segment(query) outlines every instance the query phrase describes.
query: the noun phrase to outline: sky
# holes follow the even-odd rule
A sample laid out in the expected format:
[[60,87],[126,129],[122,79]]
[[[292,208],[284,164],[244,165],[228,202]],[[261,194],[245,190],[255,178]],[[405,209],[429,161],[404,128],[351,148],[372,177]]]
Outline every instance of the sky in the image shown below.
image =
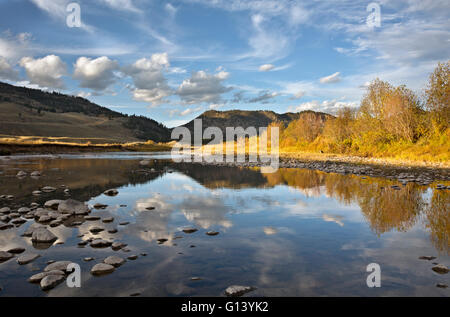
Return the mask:
[[341,106],[357,107],[369,83],[377,77],[396,85],[406,85],[421,95],[431,72],[438,63],[450,60],[450,0],[395,0],[367,1],[349,0],[307,1],[285,0],[184,0],[175,1],[137,0],[0,0],[0,80],[12,84],[75,95],[122,113],[144,115],[171,127],[186,123],[207,110],[271,110],[279,113],[311,110],[335,113]]

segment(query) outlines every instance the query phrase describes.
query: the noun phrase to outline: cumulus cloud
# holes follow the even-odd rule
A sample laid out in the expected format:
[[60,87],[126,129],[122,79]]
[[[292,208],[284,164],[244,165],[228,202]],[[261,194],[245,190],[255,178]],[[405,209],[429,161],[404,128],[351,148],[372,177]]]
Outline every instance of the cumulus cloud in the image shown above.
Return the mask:
[[123,72],[131,77],[134,83],[134,88],[132,90],[134,100],[147,102],[151,104],[151,106],[156,106],[164,102],[164,98],[172,94],[172,90],[168,85],[163,72],[168,70],[170,65],[167,53],[160,53],[151,55],[151,58],[143,58],[138,60],[131,66],[124,68]]
[[193,72],[190,78],[184,80],[177,90],[176,94],[187,104],[202,103],[220,103],[222,94],[232,90],[232,88],[223,85],[223,81],[229,77],[229,72],[221,71],[215,74],[209,74],[204,71]]
[[265,64],[263,65],[262,65],[259,67],[259,71],[264,72],[266,72],[274,69],[275,67],[274,65],[270,64]]
[[0,79],[6,80],[10,80],[15,81],[19,79],[19,72],[12,67],[5,58],[0,56]]
[[340,72],[337,72],[329,76],[324,77],[320,79],[320,83],[326,84],[331,83],[336,83],[341,81],[340,74]]
[[22,56],[32,55],[29,48],[29,41],[31,37],[31,33],[20,33],[14,36],[8,31],[1,33],[0,40],[0,56],[5,58],[11,61],[11,60],[18,61]]
[[45,57],[40,59],[35,59],[31,57],[25,57],[20,60],[20,64],[25,70],[30,83],[38,85],[39,87],[60,88],[60,89],[64,88],[64,83],[62,77],[67,74],[67,68],[65,63],[57,56],[53,55],[49,55]]
[[117,77],[114,72],[119,68],[117,61],[111,60],[108,57],[105,56],[94,59],[83,57],[78,58],[74,66],[74,73],[73,78],[80,81],[80,87],[87,88],[97,91],[103,91],[116,81]]

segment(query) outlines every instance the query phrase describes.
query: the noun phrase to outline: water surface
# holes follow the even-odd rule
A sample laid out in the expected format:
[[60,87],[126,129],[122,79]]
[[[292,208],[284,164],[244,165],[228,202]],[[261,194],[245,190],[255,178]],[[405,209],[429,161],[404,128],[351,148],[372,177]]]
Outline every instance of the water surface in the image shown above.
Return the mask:
[[[173,163],[167,153],[146,154],[140,153],[100,154],[48,156],[19,156],[0,159],[0,195],[15,195],[12,201],[0,200],[0,207],[20,208],[34,202],[42,204],[47,200],[72,198],[90,204],[101,203],[109,205],[105,210],[93,210],[90,215],[113,216],[116,220],[108,225],[98,221],[85,221],[78,227],[61,226],[49,229],[60,239],[46,250],[35,250],[30,239],[20,236],[34,220],[29,221],[21,226],[0,232],[0,252],[19,246],[42,256],[31,264],[21,266],[13,259],[0,264],[0,296],[128,296],[137,292],[144,296],[223,296],[224,289],[233,284],[254,286],[258,289],[246,296],[450,296],[450,290],[436,287],[437,283],[450,284],[450,274],[441,275],[431,271],[434,262],[450,266],[449,247],[450,224],[449,207],[449,191],[436,189],[437,183],[422,187],[412,182],[404,186],[392,180],[298,169],[282,169],[272,174],[262,174],[258,169],[206,166]],[[49,292],[40,291],[39,285],[27,283],[28,277],[43,270],[48,260],[69,260],[79,264],[82,270],[82,288],[68,288],[64,283]],[[78,247],[76,243],[91,236],[88,229],[94,226],[119,229],[117,234],[110,234],[105,231],[94,236],[126,243],[130,252]],[[95,277],[89,273],[92,266],[110,255],[117,255],[125,258],[133,254],[140,256],[134,261],[129,260],[110,275]],[[366,286],[366,266],[371,263],[378,263],[382,269],[381,288],[371,289]],[[20,179],[15,176],[19,170],[43,172],[41,177]],[[30,193],[44,186],[55,186],[58,191],[37,197]],[[104,190],[118,188],[119,194],[113,198],[103,195]],[[199,230],[191,235],[181,232],[185,227],[194,227]],[[151,165],[141,167],[139,163],[143,158],[150,159]],[[423,255],[438,257],[432,261],[418,260]],[[70,197],[64,194],[62,184],[70,189]],[[217,236],[206,236],[207,231],[219,231]],[[96,258],[91,262],[83,262],[84,257]],[[401,185],[401,190],[392,189],[391,185]],[[169,240],[163,244],[156,243],[163,238]],[[191,277],[201,277],[193,282]]]

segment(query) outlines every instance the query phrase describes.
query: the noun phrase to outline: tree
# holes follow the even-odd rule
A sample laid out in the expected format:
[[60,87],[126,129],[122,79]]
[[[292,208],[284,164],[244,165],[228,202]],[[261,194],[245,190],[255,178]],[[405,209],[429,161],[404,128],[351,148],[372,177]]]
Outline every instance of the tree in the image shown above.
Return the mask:
[[450,116],[450,61],[443,63],[438,63],[438,65],[434,71],[430,76],[428,85],[425,91],[426,103],[427,108],[431,113],[432,123],[437,133],[444,131],[449,128]]

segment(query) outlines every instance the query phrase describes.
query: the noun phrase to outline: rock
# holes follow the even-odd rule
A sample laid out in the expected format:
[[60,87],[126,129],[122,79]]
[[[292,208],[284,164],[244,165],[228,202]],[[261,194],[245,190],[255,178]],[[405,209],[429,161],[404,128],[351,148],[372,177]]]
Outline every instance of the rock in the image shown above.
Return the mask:
[[113,265],[102,263],[97,263],[91,270],[91,274],[99,276],[100,275],[108,274],[114,272],[115,268]]
[[40,285],[41,289],[45,291],[48,290],[52,289],[61,283],[65,280],[65,276],[64,275],[60,275],[53,274],[45,276],[40,282]]
[[123,222],[119,223],[119,225],[125,226],[129,224],[129,222]]
[[11,224],[0,224],[0,231],[6,230],[15,227]]
[[12,258],[13,256],[14,258],[14,255],[8,252],[2,251],[0,251],[0,263],[3,262],[4,262]]
[[108,205],[99,203],[96,203],[93,207],[96,209],[104,209],[108,207]]
[[108,230],[108,233],[113,234],[117,233],[119,231],[115,228]]
[[50,200],[46,202],[45,201],[44,207],[47,208],[51,209],[58,210],[58,207],[61,202],[63,202],[63,200]]
[[448,285],[441,283],[439,283],[435,286],[439,288],[445,288],[443,289],[448,288]]
[[435,266],[431,269],[437,273],[441,274],[445,274],[449,272],[448,266],[447,268],[445,265],[439,264]]
[[97,216],[86,216],[83,218],[87,221],[96,221],[101,219],[101,217]]
[[198,229],[194,228],[186,228],[182,230],[184,233],[189,234],[194,233],[198,231]]
[[67,269],[68,265],[72,263],[71,261],[57,261],[46,266],[44,270],[44,272],[48,272],[56,270],[60,271],[67,272]]
[[3,223],[8,223],[11,219],[9,216],[5,215],[1,216],[0,217],[0,221],[5,222]]
[[170,240],[163,238],[160,239],[156,240],[157,242],[158,240],[158,244],[162,244]]
[[126,246],[127,246],[126,244],[119,242],[114,242],[111,246],[112,250],[117,251],[125,247]]
[[30,212],[30,208],[26,207],[22,207],[20,208],[19,208],[17,212],[20,214],[25,214],[29,212]]
[[72,199],[68,199],[68,200],[63,201],[59,204],[58,209],[59,212],[64,214],[81,215],[85,215],[89,213],[90,211],[87,205],[81,202]]
[[58,238],[51,232],[45,228],[38,228],[33,231],[31,240],[34,242],[41,243],[51,243],[55,242]]
[[418,258],[422,260],[426,260],[430,261],[436,259],[436,257],[432,256],[421,256]]
[[42,195],[42,191],[36,190],[32,192],[32,195],[37,196],[38,196]]
[[104,223],[112,223],[114,221],[114,217],[106,217],[108,218],[103,218],[102,221]]
[[154,210],[155,210],[155,207],[151,206],[151,207],[144,208],[149,211]]
[[93,248],[103,248],[110,247],[112,244],[113,243],[102,239],[98,239],[91,242],[90,245]]
[[130,259],[128,260],[135,260],[139,257],[136,255],[132,255],[126,258]]
[[16,254],[20,254],[24,252],[25,250],[25,248],[19,247],[15,248],[13,248],[7,251],[9,253]]
[[94,234],[100,233],[101,232],[105,230],[104,228],[98,227],[91,227],[89,231]]
[[38,273],[32,276],[28,279],[28,282],[33,283],[38,283],[45,277],[49,275],[59,275],[63,276],[66,274],[62,271],[56,270],[52,270],[54,271],[44,272]]
[[198,281],[202,279],[199,277],[191,277],[191,281]]
[[110,190],[106,190],[104,193],[105,195],[110,196],[114,196],[118,195],[119,191],[118,193],[118,190],[114,189],[108,189]]
[[34,231],[38,229],[43,228],[45,229],[45,226],[42,225],[37,223],[34,223],[28,227],[26,231],[22,234],[22,236],[27,237],[31,237]]
[[219,234],[219,232],[214,231],[210,231],[205,233],[210,236],[215,236]]
[[37,171],[33,171],[30,175],[33,177],[40,177],[41,176],[41,172]]
[[225,295],[231,297],[238,297],[242,296],[247,293],[252,291],[256,289],[255,288],[247,286],[242,286],[235,285],[228,287],[225,291]]
[[85,257],[83,260],[83,261],[88,262],[92,261],[95,259],[91,257]]
[[38,218],[40,219],[36,220],[41,223],[44,223],[49,222],[53,219],[51,217],[47,215],[44,215]]
[[21,256],[17,259],[17,263],[20,265],[24,265],[32,262],[41,256],[38,254],[26,254]]
[[21,177],[26,177],[27,175],[27,173],[23,171],[19,171],[16,176],[20,178]]
[[121,266],[124,262],[125,264],[125,259],[122,258],[117,256],[108,256],[103,262],[106,264],[113,265],[111,266],[117,267]]
[[17,226],[22,224],[28,221],[24,220],[26,219],[19,218],[17,219],[13,219],[15,220],[11,221],[11,223]]
[[148,160],[143,160],[139,162],[140,165],[145,166],[150,164],[150,161]]
[[9,214],[11,211],[12,210],[8,207],[4,207],[0,209],[0,213],[5,214]]
[[86,246],[88,243],[88,241],[81,241],[76,245],[81,246]]
[[40,191],[48,193],[56,191],[56,188],[50,186],[46,186],[40,189],[42,190]]

